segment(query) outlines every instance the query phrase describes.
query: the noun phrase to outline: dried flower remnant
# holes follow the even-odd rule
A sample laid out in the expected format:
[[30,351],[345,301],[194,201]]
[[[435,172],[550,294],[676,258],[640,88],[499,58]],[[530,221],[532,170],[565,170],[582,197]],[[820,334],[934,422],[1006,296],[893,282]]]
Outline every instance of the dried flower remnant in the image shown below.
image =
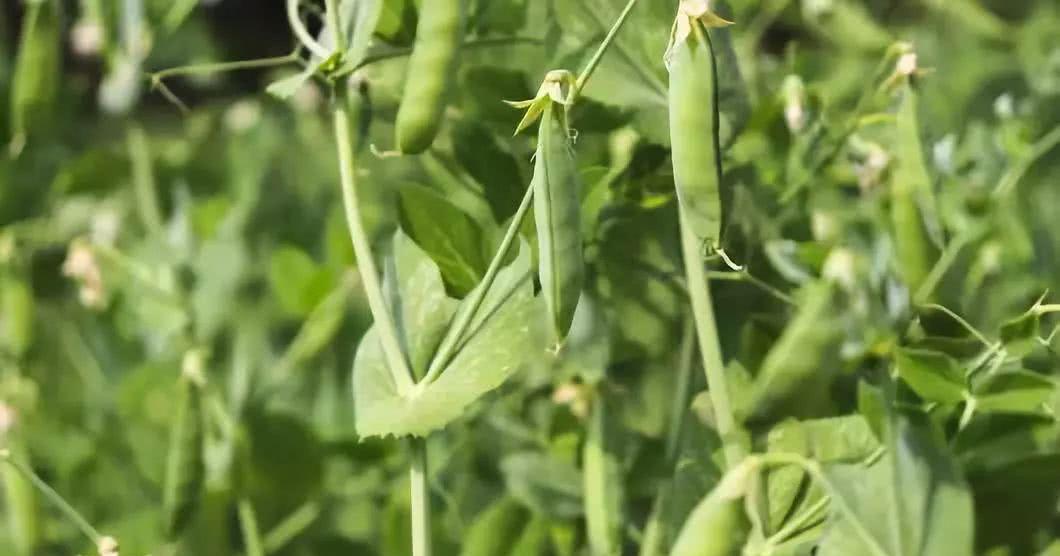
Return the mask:
[[119,546],[118,542],[114,537],[108,536],[103,536],[98,542],[98,550],[99,556],[119,556]]
[[77,239],[71,243],[65,260],[62,267],[63,275],[73,279],[79,283],[79,298],[82,304],[92,309],[101,309],[106,306],[107,300],[101,273],[96,255],[89,243],[81,239]]

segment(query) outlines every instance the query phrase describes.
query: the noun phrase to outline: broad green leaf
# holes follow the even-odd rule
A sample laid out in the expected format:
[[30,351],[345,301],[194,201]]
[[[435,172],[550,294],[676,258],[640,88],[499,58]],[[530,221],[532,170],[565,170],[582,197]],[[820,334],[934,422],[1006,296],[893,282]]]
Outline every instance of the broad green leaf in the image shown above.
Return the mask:
[[1003,413],[1019,413],[1052,416],[1049,405],[1058,391],[1056,379],[1028,371],[1005,371],[992,375],[975,388],[975,402],[977,411]]
[[331,289],[334,276],[326,269],[322,268],[306,253],[297,247],[288,245],[274,249],[269,262],[269,282],[271,290],[286,313],[292,316],[303,316],[308,314]]
[[556,519],[573,518],[582,515],[582,476],[575,467],[543,454],[532,452],[521,452],[509,455],[501,461],[501,468],[509,493],[518,500],[541,514]]
[[927,401],[949,404],[956,404],[965,400],[966,390],[965,372],[955,360],[943,353],[925,350],[911,349],[902,349],[895,353],[897,373],[920,397]]
[[[354,363],[354,399],[358,434],[362,436],[408,435],[423,436],[459,417],[478,398],[497,387],[538,353],[540,306],[533,294],[528,248],[522,246],[514,262],[500,271],[469,327],[467,339],[461,344],[457,353],[434,382],[420,386],[406,397],[399,393],[384,360],[374,327],[362,338]],[[389,282],[398,284],[401,292],[400,323],[405,344],[418,368],[424,369],[455,309],[456,301],[445,297],[436,268],[429,258],[400,232],[395,240],[394,271]]]
[[419,186],[407,185],[400,190],[399,207],[403,229],[438,265],[446,282],[457,296],[463,296],[475,286],[484,274],[489,262],[483,247],[483,238],[486,233],[473,219],[442,196],[432,190]]
[[825,467],[825,475],[832,498],[832,518],[819,547],[820,556],[861,554],[879,556],[964,556],[973,554],[973,515],[971,494],[958,467],[949,454],[939,434],[931,429],[931,425],[903,417],[892,417],[887,427],[886,454],[872,465],[842,464]]

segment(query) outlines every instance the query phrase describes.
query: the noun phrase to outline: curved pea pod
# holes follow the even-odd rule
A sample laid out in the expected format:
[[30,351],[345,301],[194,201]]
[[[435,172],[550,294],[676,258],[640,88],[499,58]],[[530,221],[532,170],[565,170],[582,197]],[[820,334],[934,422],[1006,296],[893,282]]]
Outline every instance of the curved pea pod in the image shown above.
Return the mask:
[[204,417],[201,387],[195,379],[187,374],[180,379],[178,405],[171,433],[163,491],[163,509],[165,534],[171,540],[177,538],[187,526],[197,511],[203,489],[205,477],[204,450]]
[[730,470],[708,495],[698,503],[686,520],[670,552],[670,556],[736,556],[740,554],[750,532],[750,524],[745,511],[743,499],[753,474],[757,472],[758,465],[755,461],[749,459]]
[[414,154],[422,152],[430,146],[440,127],[447,93],[453,79],[459,48],[463,33],[463,14],[464,8],[462,0],[429,0],[422,3],[413,51],[409,61],[405,86],[398,112],[396,125],[397,147],[401,153]]
[[511,498],[502,498],[484,510],[470,527],[464,539],[461,556],[491,556],[503,553],[517,542],[531,517],[530,512],[523,506]]
[[53,117],[53,107],[57,94],[60,75],[62,44],[58,3],[54,0],[39,0],[27,3],[13,76],[11,96],[11,122],[14,141],[23,142],[32,131],[47,127]]
[[539,245],[539,274],[547,311],[554,334],[553,339],[557,344],[564,340],[571,326],[582,287],[584,270],[581,239],[580,208],[580,182],[566,123],[565,107],[550,102],[545,108],[540,126],[536,162],[533,180],[536,227]]
[[703,0],[682,0],[666,55],[669,78],[668,104],[674,179],[679,202],[690,226],[697,237],[715,248],[719,246],[724,215],[721,188],[720,118],[718,103],[717,66],[708,28],[724,26],[727,22],[709,10]]

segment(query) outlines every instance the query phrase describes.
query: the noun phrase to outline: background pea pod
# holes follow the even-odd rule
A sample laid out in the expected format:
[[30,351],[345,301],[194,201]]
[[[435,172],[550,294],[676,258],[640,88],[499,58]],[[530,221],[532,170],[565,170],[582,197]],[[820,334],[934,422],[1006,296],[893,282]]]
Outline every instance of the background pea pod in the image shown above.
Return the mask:
[[[37,549],[40,542],[40,522],[38,516],[37,491],[24,475],[11,465],[0,465],[0,472],[2,476],[6,514],[12,543],[19,556],[30,556],[37,553]],[[9,434],[4,443],[5,447],[18,457],[24,457],[25,448],[17,433]]]
[[201,497],[205,477],[203,405],[201,387],[192,379],[183,376],[179,384],[179,400],[171,435],[163,494],[163,509],[165,533],[169,539],[176,539],[190,522],[196,511]]
[[733,468],[704,499],[699,502],[683,525],[669,556],[734,556],[740,554],[745,543],[750,529],[750,524],[745,512],[743,499],[747,484],[756,467],[748,459],[742,464]]
[[47,128],[53,114],[53,106],[58,92],[62,42],[57,1],[49,0],[27,2],[15,66],[11,97],[11,123],[13,135],[16,141],[24,141],[28,135],[38,129]]
[[902,89],[902,98],[896,118],[896,141],[895,150],[897,167],[893,173],[891,193],[891,216],[894,233],[896,256],[900,274],[911,291],[916,291],[930,271],[938,255],[936,243],[942,242],[938,230],[936,203],[931,180],[927,170],[919,134],[917,92],[908,82]]
[[[668,92],[669,116],[674,179],[679,201],[695,234],[700,238],[714,245],[720,242],[723,215],[722,198],[720,193],[721,165],[716,61],[707,29],[700,20],[689,18],[693,30],[683,39],[676,37],[668,52],[669,86]],[[679,18],[690,17],[680,13]]]
[[565,107],[557,102],[546,102],[541,117],[532,186],[534,190],[534,208],[539,251],[539,275],[554,342],[558,344],[564,340],[570,328],[581,291],[584,273],[580,229],[580,186],[577,168],[570,142]]
[[440,127],[447,94],[454,76],[457,55],[463,32],[463,0],[431,0],[422,3],[413,52],[409,60],[405,86],[397,116],[396,126],[397,146],[402,153],[413,154],[422,152],[430,146]]

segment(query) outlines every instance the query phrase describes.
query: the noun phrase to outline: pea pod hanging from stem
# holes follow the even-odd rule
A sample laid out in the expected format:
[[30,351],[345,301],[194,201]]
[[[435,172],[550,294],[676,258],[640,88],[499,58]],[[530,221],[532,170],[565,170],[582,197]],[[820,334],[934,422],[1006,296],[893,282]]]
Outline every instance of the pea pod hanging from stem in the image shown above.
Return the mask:
[[670,43],[666,52],[665,59],[669,72],[669,117],[674,179],[680,205],[687,221],[695,235],[711,248],[720,249],[723,214],[722,197],[720,192],[721,178],[717,68],[708,28],[725,26],[731,24],[710,10],[708,0],[682,0],[672,30]]
[[28,3],[22,26],[22,32],[13,77],[11,96],[11,122],[13,137],[10,146],[12,154],[19,154],[29,135],[47,127],[52,119],[53,107],[58,90],[62,43],[58,2],[51,0],[41,0]]
[[567,112],[571,91],[575,84],[575,76],[567,70],[549,71],[534,100],[508,103],[519,108],[527,108],[527,112],[517,128],[517,132],[527,127],[540,118],[534,173],[531,184],[534,190],[534,207],[539,254],[539,276],[547,312],[553,335],[551,339],[557,347],[563,342],[570,328],[581,291],[584,273],[580,229],[580,184],[568,127]]
[[201,385],[202,379],[200,352],[192,351],[185,357],[185,369],[180,380],[179,401],[171,434],[163,494],[163,506],[165,533],[169,539],[176,539],[189,523],[196,512],[205,477],[204,458],[204,430]]
[[414,154],[422,152],[428,148],[439,130],[446,101],[446,94],[452,81],[459,48],[463,33],[463,0],[429,0],[422,4],[413,52],[409,61],[405,87],[397,115],[396,130],[397,147],[401,153]]

